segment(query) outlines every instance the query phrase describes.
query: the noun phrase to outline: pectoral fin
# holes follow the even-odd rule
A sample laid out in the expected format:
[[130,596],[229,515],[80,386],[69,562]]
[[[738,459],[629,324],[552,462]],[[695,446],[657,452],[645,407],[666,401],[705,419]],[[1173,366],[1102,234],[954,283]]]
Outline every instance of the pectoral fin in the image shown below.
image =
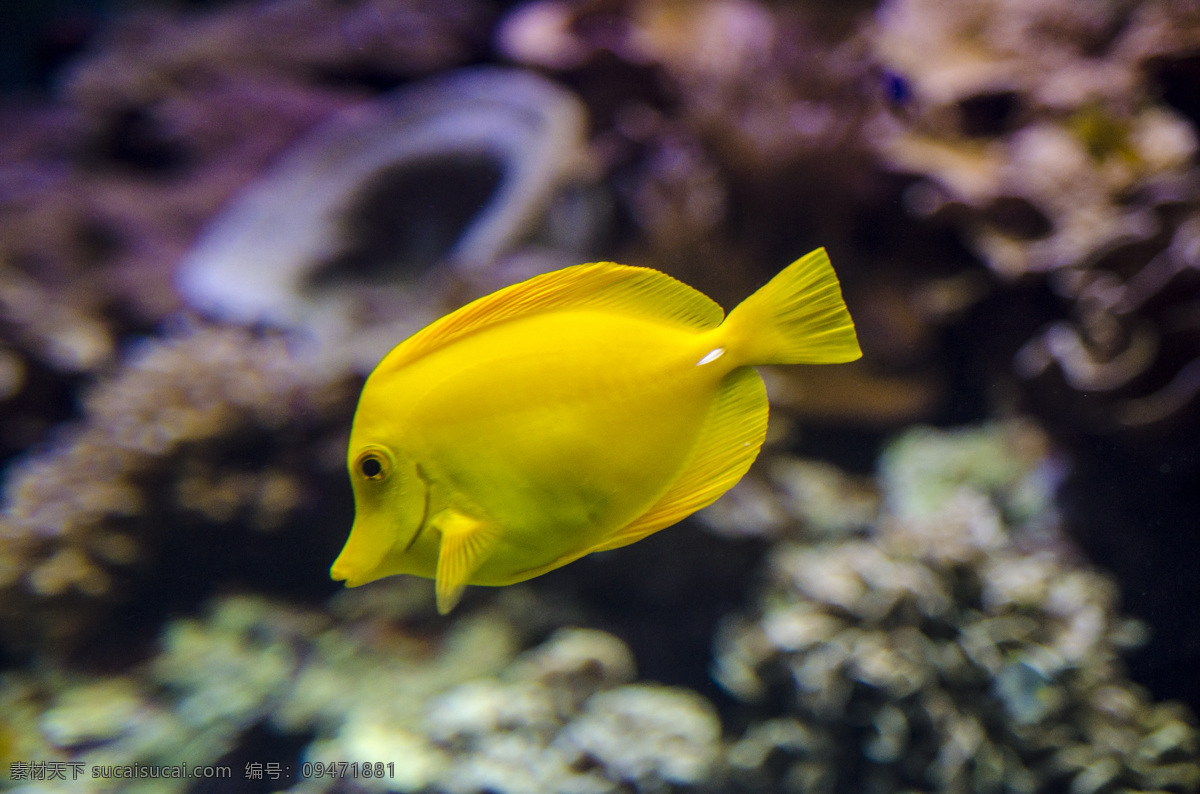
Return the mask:
[[436,570],[436,598],[438,613],[447,614],[457,605],[470,579],[494,549],[498,534],[490,525],[452,509],[446,509],[433,518],[430,524],[442,534]]

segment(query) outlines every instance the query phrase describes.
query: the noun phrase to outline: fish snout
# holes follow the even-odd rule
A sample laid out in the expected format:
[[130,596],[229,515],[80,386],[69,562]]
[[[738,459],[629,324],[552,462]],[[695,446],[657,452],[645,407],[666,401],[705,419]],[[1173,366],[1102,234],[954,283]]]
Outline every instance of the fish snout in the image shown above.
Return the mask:
[[331,578],[336,581],[345,581],[347,587],[356,587],[381,577],[376,571],[391,545],[388,535],[374,527],[356,521],[345,546],[331,567],[330,572]]

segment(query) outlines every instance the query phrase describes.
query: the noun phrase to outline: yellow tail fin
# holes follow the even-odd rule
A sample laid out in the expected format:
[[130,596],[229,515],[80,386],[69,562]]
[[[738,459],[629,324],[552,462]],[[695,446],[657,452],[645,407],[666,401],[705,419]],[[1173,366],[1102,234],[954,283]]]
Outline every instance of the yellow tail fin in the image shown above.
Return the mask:
[[853,323],[841,294],[840,286],[825,250],[821,247],[791,264],[733,310],[723,324],[728,346],[738,362],[751,365],[772,364],[825,364],[849,362],[862,357]]

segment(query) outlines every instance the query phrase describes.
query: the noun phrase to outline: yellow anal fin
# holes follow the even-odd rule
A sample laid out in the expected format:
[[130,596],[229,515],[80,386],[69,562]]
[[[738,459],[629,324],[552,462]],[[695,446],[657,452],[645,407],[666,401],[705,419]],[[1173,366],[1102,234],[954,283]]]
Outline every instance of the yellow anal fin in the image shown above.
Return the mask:
[[435,516],[429,523],[441,533],[439,553],[436,569],[436,601],[439,614],[448,614],[457,604],[471,578],[492,551],[498,536],[496,532],[485,523],[452,509],[448,509]]
[[744,367],[733,371],[723,380],[719,394],[707,414],[696,448],[688,465],[664,495],[645,513],[605,541],[589,549],[587,553],[618,548],[637,541],[682,519],[713,502],[741,479],[756,457],[765,437],[768,413],[767,395],[762,380],[752,368]]
[[568,308],[585,308],[632,316],[657,319],[670,324],[699,329],[713,328],[721,323],[725,313],[719,305],[695,289],[659,271],[605,262],[573,266],[538,276],[483,297],[438,320],[407,339],[389,353],[380,367],[397,368],[416,360],[474,331],[509,319]]
[[697,445],[687,466],[664,495],[645,513],[599,544],[568,553],[547,564],[520,573],[510,583],[527,580],[563,566],[593,552],[608,550],[631,544],[682,519],[714,501],[740,479],[755,459],[765,437],[768,412],[767,396],[762,380],[753,369],[746,367],[731,372],[723,381],[719,392],[705,419]]

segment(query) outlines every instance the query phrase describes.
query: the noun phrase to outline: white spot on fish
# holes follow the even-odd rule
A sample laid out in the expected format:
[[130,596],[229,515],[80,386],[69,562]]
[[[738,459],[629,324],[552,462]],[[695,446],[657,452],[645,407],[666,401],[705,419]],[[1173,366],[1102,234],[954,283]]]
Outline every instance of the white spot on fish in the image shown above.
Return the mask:
[[719,347],[714,349],[701,358],[696,364],[697,367],[711,362],[721,357],[724,353],[724,348]]

